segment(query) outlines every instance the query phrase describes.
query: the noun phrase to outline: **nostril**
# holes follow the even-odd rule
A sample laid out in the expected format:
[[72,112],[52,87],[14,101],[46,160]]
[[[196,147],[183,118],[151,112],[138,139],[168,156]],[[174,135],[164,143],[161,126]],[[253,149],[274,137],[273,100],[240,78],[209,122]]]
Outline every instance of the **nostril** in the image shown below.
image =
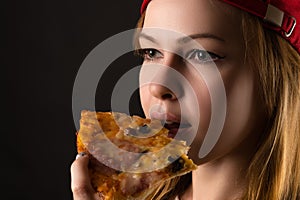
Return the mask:
[[159,84],[154,83],[150,84],[149,90],[152,96],[153,96],[159,99],[166,100],[173,100],[177,98],[173,92],[168,88],[160,84]]
[[162,99],[173,99],[175,96],[174,95],[170,93],[167,93],[162,95]]

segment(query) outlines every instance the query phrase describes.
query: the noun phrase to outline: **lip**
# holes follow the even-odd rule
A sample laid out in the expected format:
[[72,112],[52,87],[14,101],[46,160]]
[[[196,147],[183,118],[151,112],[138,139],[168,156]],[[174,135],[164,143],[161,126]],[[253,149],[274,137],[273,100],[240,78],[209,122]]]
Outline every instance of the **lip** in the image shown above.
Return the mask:
[[168,135],[168,137],[174,138],[179,131],[187,131],[187,129],[192,127],[192,125],[184,120],[183,119],[181,123],[181,117],[171,113],[167,113],[153,112],[152,114],[151,112],[151,117],[161,121],[161,122],[165,128],[169,130]]
[[153,112],[152,112],[151,114],[151,118],[157,119],[165,123],[165,122],[169,123],[167,122],[176,123],[180,123],[180,119],[181,119],[179,115],[179,117],[174,114],[170,113]]
[[169,130],[168,135],[168,137],[174,138],[179,131],[187,131],[187,129],[191,128],[191,125],[188,123],[173,123],[171,124],[164,124],[164,127]]

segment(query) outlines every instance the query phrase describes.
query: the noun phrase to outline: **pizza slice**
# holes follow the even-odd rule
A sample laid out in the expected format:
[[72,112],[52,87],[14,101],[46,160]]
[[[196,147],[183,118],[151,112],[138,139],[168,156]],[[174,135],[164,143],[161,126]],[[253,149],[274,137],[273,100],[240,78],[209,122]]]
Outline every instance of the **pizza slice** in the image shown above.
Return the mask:
[[148,200],[153,198],[163,188],[167,181],[183,175],[196,169],[196,165],[188,158],[187,153],[189,149],[185,142],[168,137],[168,130],[164,128],[159,120],[146,119],[138,116],[130,116],[124,113],[116,112],[97,112],[85,110],[81,112],[80,127],[77,133],[77,153],[84,152],[88,153],[90,159],[89,170],[92,185],[102,198],[103,200],[142,199]]

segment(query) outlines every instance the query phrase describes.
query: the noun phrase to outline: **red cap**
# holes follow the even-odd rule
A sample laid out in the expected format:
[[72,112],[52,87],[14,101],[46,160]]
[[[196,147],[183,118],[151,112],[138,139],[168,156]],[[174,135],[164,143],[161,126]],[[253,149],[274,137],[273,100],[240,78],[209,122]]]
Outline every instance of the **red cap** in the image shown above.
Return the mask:
[[[298,52],[300,55],[300,0],[264,0],[266,1],[258,0],[221,0],[231,5],[239,8],[256,16],[260,18],[265,22],[264,26],[270,29],[275,31],[279,34],[291,44]],[[148,4],[151,0],[144,0],[142,4],[140,12],[142,13],[145,11]]]
[[146,10],[148,3],[152,0],[143,0],[143,2],[141,6],[140,12],[141,14]]

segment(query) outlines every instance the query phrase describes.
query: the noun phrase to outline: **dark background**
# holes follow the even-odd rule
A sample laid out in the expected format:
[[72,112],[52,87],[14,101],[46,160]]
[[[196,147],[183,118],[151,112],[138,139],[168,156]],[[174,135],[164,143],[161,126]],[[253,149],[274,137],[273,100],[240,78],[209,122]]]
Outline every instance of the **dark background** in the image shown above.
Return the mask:
[[[114,1],[92,0],[33,0],[19,1],[12,0],[3,2],[2,11],[4,22],[1,33],[5,35],[1,47],[2,67],[1,79],[2,93],[2,116],[1,145],[2,149],[1,180],[1,199],[44,200],[52,199],[65,200],[72,199],[70,187],[70,166],[76,155],[75,136],[75,127],[72,114],[72,94],[73,84],[78,70],[81,64],[90,51],[100,43],[109,37],[126,30],[134,28],[138,19],[141,0],[122,0]],[[118,79],[118,74],[122,73],[134,63],[139,62],[139,58],[129,59],[125,56],[114,64],[123,63],[125,67],[122,71],[115,68],[109,69],[107,73],[112,73],[112,82]],[[109,96],[111,87],[101,89],[101,102],[96,102],[99,109],[109,109]],[[139,107],[132,112],[140,112]],[[138,97],[133,97],[135,102]],[[129,64],[124,64],[129,60]]]

